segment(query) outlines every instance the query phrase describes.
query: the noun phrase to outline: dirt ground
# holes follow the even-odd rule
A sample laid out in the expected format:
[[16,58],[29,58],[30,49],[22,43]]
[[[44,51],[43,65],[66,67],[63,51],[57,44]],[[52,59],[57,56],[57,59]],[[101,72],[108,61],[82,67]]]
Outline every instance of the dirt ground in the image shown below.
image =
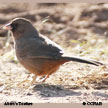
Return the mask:
[[[11,4],[0,4],[0,25],[1,27],[12,19],[18,17],[22,17],[30,19],[39,32],[45,35],[63,47],[65,51],[65,55],[82,57],[86,59],[93,59],[101,62],[107,65],[106,67],[100,66],[98,67],[90,65],[73,62],[69,62],[64,64],[57,72],[53,74],[47,79],[45,83],[37,83],[31,86],[30,83],[32,76],[24,67],[19,64],[15,55],[13,39],[10,33],[1,29],[0,30],[0,102],[12,101],[21,102],[45,103],[81,103],[85,101],[96,102],[103,102],[108,103],[108,67],[107,63],[108,59],[108,31],[107,33],[108,27],[108,4],[88,4],[84,3],[78,4],[38,4],[30,5],[26,3],[22,4],[13,3]],[[24,83],[19,86],[20,82],[27,78],[28,75],[30,75],[27,82]]]

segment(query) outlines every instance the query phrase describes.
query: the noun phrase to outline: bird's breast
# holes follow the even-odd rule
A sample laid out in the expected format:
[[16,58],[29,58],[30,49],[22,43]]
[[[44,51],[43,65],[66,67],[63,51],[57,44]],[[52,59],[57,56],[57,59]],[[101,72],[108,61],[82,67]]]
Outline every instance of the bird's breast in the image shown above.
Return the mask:
[[22,61],[25,57],[26,59],[27,53],[27,49],[25,45],[21,45],[15,44],[15,47],[16,55],[19,61]]

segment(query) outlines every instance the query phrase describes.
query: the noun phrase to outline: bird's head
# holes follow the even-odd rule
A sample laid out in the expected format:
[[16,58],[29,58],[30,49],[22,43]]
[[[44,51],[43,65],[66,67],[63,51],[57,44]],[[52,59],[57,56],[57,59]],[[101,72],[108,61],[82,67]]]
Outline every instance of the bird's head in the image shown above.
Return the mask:
[[30,33],[31,32],[32,34],[32,32],[37,30],[35,29],[30,21],[24,18],[16,18],[14,19],[10,22],[2,27],[4,28],[2,29],[9,30],[13,33],[14,38],[17,39],[22,36]]

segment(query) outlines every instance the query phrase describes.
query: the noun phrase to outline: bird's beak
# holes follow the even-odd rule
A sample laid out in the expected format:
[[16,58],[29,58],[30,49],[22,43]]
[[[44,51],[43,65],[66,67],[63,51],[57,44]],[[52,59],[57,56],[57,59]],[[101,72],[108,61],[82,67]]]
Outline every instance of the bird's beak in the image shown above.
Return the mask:
[[11,30],[12,29],[11,24],[12,23],[7,23],[9,24],[4,25],[2,28],[6,30]]

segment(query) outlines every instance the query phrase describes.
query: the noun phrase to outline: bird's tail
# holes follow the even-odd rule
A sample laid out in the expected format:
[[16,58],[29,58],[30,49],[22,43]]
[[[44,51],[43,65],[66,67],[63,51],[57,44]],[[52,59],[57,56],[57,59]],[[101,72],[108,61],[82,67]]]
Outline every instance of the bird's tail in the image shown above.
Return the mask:
[[91,60],[87,60],[82,58],[74,57],[62,57],[62,59],[68,61],[66,62],[71,61],[73,61],[83,63],[89,64],[97,66],[101,65],[105,65],[102,63],[97,61]]

